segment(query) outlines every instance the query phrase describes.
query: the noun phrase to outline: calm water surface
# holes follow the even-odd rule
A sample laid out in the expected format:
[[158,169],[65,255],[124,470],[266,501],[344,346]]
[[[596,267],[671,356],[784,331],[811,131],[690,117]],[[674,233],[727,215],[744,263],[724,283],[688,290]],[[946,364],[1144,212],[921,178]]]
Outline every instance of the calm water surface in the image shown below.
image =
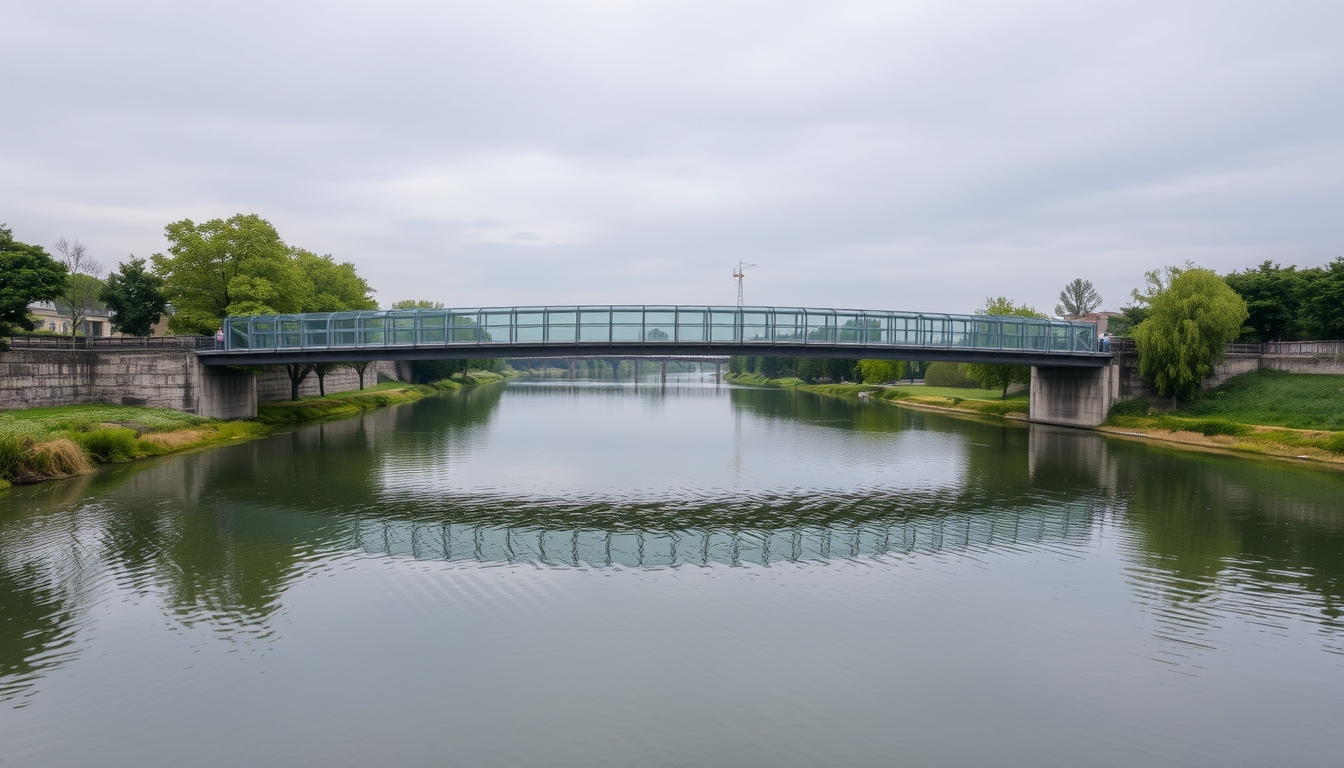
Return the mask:
[[467,766],[900,765],[935,766],[1335,766],[1344,763],[1344,476],[1285,465],[1171,451],[1070,430],[984,423],[790,392],[719,388],[689,376],[668,385],[520,382],[453,395],[221,449],[109,469],[94,476],[0,493],[0,766],[462,765]]

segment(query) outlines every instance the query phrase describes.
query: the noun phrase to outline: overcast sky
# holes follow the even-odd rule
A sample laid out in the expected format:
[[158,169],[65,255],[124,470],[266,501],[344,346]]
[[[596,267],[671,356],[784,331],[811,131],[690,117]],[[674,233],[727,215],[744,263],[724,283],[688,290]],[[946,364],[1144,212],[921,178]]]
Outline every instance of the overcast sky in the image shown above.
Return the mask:
[[531,303],[734,303],[733,266],[748,261],[747,303],[967,312],[1002,294],[1049,312],[1063,283],[1084,276],[1118,310],[1145,270],[1189,259],[1224,273],[1270,260],[1316,266],[1344,253],[1344,2],[875,2],[397,2],[85,2],[5,0],[0,9],[0,214],[19,240],[50,246],[57,237],[79,238],[107,264],[165,249],[164,224],[254,212],[271,221],[287,242],[355,263],[383,302],[422,297],[461,307]]

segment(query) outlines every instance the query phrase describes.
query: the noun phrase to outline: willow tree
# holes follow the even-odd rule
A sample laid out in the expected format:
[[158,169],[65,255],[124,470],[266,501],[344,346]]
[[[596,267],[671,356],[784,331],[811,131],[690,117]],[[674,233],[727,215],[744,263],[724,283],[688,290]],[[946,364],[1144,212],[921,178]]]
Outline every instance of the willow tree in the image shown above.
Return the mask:
[[1165,288],[1149,297],[1149,316],[1135,329],[1134,336],[1138,353],[1140,374],[1161,395],[1179,400],[1188,399],[1197,392],[1201,381],[1208,377],[1224,355],[1226,343],[1237,338],[1248,315],[1246,303],[1222,278],[1208,269],[1188,268],[1177,273]]

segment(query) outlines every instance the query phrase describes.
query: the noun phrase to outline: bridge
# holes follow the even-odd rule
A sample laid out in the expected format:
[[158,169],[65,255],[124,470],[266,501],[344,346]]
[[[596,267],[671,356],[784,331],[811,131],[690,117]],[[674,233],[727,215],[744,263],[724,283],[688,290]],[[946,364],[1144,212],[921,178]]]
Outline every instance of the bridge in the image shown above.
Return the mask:
[[938,361],[1024,365],[1032,367],[1030,417],[1033,421],[1076,426],[1100,425],[1119,389],[1119,375],[1109,353],[1100,350],[1094,324],[1024,317],[785,307],[739,307],[672,305],[570,305],[451,309],[392,310],[227,317],[219,349],[196,352],[205,369],[227,370],[226,366],[331,363],[388,360],[572,357],[604,356],[630,358],[725,355]]
[[1108,364],[1111,355],[1099,351],[1094,324],[1021,317],[806,308],[608,305],[396,310],[232,317],[225,320],[222,348],[198,352],[204,365],[252,365],[396,360],[569,357],[772,356],[996,363],[1071,368],[1099,368]]

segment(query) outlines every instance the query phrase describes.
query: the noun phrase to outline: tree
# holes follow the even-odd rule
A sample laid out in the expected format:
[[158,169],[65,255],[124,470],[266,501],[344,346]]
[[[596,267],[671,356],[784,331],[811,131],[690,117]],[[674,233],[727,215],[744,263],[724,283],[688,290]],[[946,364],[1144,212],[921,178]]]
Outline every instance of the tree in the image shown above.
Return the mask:
[[444,309],[444,303],[435,301],[407,299],[392,303],[390,308],[396,310],[419,309]]
[[291,382],[291,401],[297,401],[299,398],[299,391],[301,383],[305,380],[307,376],[315,370],[315,366],[310,364],[285,364],[286,372]]
[[162,291],[163,279],[146,270],[146,260],[132,256],[128,262],[119,264],[119,270],[109,274],[99,298],[110,310],[112,326],[119,332],[134,336],[150,336],[153,326],[166,311],[166,300]]
[[365,384],[365,377],[366,371],[371,361],[357,361],[344,364],[357,373],[359,382],[359,390],[363,391]]
[[1344,339],[1344,257],[1337,257],[1322,270],[1312,270],[1313,274],[1303,284],[1303,320],[1307,330],[1319,339]]
[[349,262],[336,263],[331,255],[320,256],[300,248],[293,248],[291,254],[311,287],[305,292],[301,312],[329,312],[377,309],[377,304],[371,295],[374,291],[363,278],[358,275],[353,264]]
[[1248,315],[1245,301],[1211,270],[1188,268],[1180,271],[1163,290],[1149,297],[1150,310],[1148,318],[1135,329],[1140,375],[1152,384],[1160,395],[1186,400],[1197,391],[1201,381],[1209,375],[1224,353],[1226,342],[1236,339]]
[[1102,305],[1102,298],[1090,281],[1079,278],[1067,283],[1059,295],[1060,304],[1055,307],[1055,314],[1061,317],[1076,317],[1088,314],[1097,310]]
[[60,297],[67,283],[67,271],[64,265],[54,260],[40,247],[13,240],[11,230],[0,223],[0,335],[8,335],[11,326],[17,326],[25,330],[33,330],[35,326],[29,317],[27,308],[30,303],[40,301],[52,301]]
[[1266,260],[1259,267],[1229,274],[1224,277],[1225,282],[1245,300],[1249,314],[1247,323],[1241,330],[1241,338],[1250,341],[1268,341],[1300,338],[1305,329],[1303,300],[1307,279],[1294,265],[1285,268]]
[[[966,375],[985,389],[1001,389],[1001,399],[1006,399],[1008,388],[1015,383],[1029,384],[1031,375],[1029,366],[976,363],[966,365]],[[1044,314],[1024,304],[1018,305],[1005,297],[987,298],[985,308],[976,310],[976,315],[1045,318]]]
[[902,379],[905,374],[905,362],[893,360],[859,360],[858,365],[859,374],[864,384],[881,384]]
[[198,225],[187,219],[167,225],[168,255],[156,254],[152,256],[155,272],[164,279],[164,294],[176,310],[169,327],[177,333],[212,334],[229,315],[298,313],[311,303],[312,286],[291,251],[271,224],[258,216],[238,214],[226,220],[215,219]]
[[1131,291],[1131,298],[1135,307],[1146,308],[1150,305],[1153,298],[1166,291],[1175,279],[1184,272],[1196,268],[1192,261],[1186,260],[1181,266],[1168,266],[1161,269],[1149,270],[1144,273],[1145,283],[1143,290],[1136,288]]
[[66,268],[68,277],[64,291],[60,297],[71,319],[71,337],[76,336],[91,311],[98,308],[98,303],[104,284],[100,278],[103,272],[103,266],[88,253],[87,248],[78,240],[70,241],[63,237],[54,243],[54,249],[59,255],[59,260]]
[[[319,396],[325,397],[325,376],[329,373],[339,368],[344,367],[344,364],[338,363],[318,363],[311,366],[312,371],[316,374],[319,384]],[[360,389],[362,390],[362,381]]]

